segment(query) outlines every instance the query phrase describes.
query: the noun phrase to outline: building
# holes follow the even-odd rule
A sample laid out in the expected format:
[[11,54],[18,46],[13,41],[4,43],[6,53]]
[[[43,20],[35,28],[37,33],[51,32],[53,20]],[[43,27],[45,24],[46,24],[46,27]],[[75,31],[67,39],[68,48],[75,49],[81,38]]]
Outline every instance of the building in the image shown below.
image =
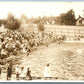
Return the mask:
[[80,16],[79,16],[77,20],[76,21],[76,25],[84,25],[84,18]]
[[55,18],[53,17],[51,18],[49,17],[48,16],[44,22],[44,24],[55,24]]

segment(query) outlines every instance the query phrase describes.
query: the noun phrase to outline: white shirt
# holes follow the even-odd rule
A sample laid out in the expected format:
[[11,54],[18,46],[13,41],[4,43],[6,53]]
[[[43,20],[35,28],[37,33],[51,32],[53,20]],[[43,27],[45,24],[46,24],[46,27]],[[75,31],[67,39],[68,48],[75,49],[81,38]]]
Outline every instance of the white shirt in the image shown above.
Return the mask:
[[20,71],[19,67],[16,67],[16,74],[19,73],[20,73]]
[[23,72],[21,69],[20,73],[20,77],[26,77],[26,73],[25,72],[27,71],[23,70]]
[[46,65],[44,73],[44,77],[51,77],[50,67],[47,67]]

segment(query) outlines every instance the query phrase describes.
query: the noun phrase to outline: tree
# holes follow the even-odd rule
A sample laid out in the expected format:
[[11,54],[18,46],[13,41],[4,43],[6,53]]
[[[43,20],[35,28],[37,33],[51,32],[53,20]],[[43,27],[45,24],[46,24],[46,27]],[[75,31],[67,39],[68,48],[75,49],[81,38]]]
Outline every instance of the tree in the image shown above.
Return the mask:
[[27,24],[29,23],[29,21],[28,17],[24,14],[23,13],[20,17],[21,24],[24,24],[22,23]]
[[39,31],[44,31],[44,25],[42,21],[40,21],[37,26]]
[[73,10],[72,9],[70,10],[66,13],[62,13],[60,16],[61,24],[70,25],[75,25],[76,24],[76,20],[75,15]]
[[19,19],[15,18],[13,14],[11,13],[9,13],[7,19],[6,28],[10,29],[15,30],[20,28],[20,23]]

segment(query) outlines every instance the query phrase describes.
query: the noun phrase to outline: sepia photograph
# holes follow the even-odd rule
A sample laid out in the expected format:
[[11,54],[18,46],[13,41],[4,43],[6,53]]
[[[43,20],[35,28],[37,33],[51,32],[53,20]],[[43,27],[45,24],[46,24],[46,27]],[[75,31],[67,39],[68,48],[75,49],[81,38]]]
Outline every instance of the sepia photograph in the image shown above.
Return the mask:
[[0,1],[0,81],[49,81],[83,81],[84,79],[84,30],[84,2],[64,1],[66,2],[53,1],[43,1],[29,2],[25,1],[21,2],[17,1],[17,2],[12,1],[6,2]]

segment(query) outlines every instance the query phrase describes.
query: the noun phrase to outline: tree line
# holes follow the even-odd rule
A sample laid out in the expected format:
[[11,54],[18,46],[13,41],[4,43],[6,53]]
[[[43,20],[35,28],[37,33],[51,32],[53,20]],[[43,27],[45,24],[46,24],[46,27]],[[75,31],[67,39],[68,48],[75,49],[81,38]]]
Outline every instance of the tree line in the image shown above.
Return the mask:
[[[36,18],[33,17],[29,18],[24,14],[22,14],[20,18],[15,18],[15,16],[11,13],[9,13],[6,19],[0,19],[0,27],[3,23],[5,27],[9,29],[16,30],[14,29],[19,29],[21,24],[24,24],[22,23],[26,24],[30,24],[30,23],[34,24],[38,24],[39,27],[44,27],[43,26],[43,24],[47,24],[48,21],[49,24],[53,24],[64,25],[75,25],[76,23],[75,13],[74,12],[72,8],[71,10],[70,10],[65,13],[63,13],[58,16],[52,16],[48,17],[44,16],[45,17],[40,17],[40,16]],[[54,23],[51,22],[55,21],[54,22]],[[41,25],[42,23],[42,26]]]
[[[76,21],[75,14],[73,10],[74,9],[71,9],[65,13],[63,13],[58,16],[49,16],[51,17],[44,16],[41,18],[42,17],[34,18],[33,17],[30,19],[31,21],[32,22],[35,24],[37,24],[41,21],[43,24],[47,24],[48,21],[49,24],[53,24],[64,25],[76,25]],[[54,20],[54,24],[53,22]]]

